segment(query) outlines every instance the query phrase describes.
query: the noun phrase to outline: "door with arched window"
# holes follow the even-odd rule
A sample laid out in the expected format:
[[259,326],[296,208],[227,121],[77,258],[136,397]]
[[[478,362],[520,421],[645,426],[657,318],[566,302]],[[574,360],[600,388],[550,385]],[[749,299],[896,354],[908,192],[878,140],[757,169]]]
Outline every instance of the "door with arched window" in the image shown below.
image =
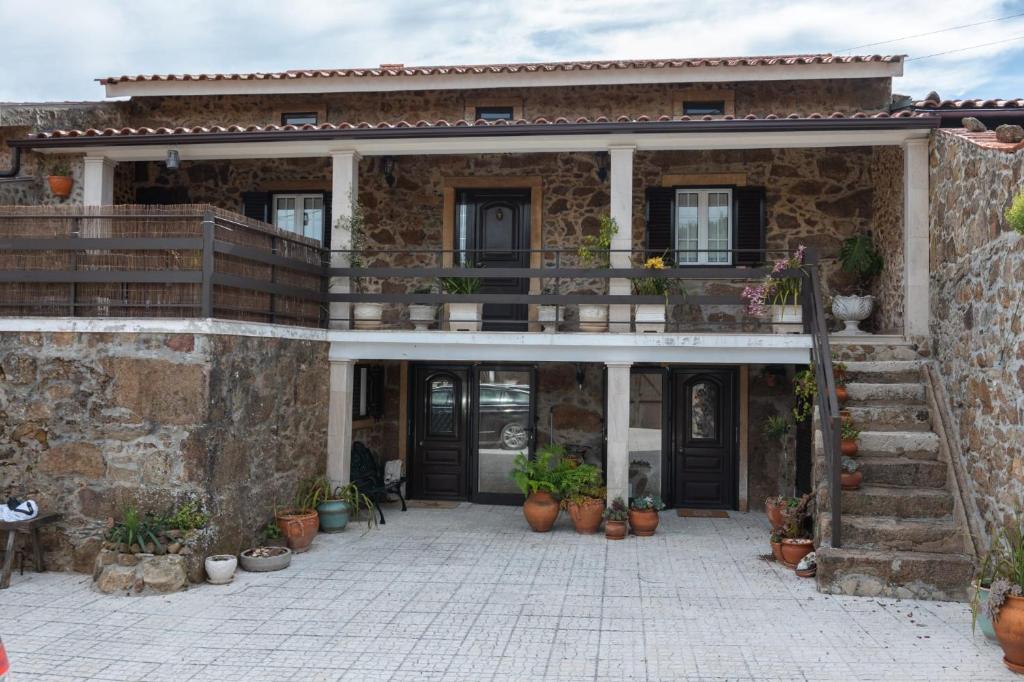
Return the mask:
[[417,367],[415,381],[415,400],[416,408],[414,448],[410,465],[410,497],[428,499],[466,499],[466,438],[468,401],[466,368],[452,367]]
[[674,464],[675,474],[674,497],[677,507],[735,509],[737,493],[737,441],[735,407],[735,370],[726,369],[692,370],[687,369],[675,372],[674,389]]

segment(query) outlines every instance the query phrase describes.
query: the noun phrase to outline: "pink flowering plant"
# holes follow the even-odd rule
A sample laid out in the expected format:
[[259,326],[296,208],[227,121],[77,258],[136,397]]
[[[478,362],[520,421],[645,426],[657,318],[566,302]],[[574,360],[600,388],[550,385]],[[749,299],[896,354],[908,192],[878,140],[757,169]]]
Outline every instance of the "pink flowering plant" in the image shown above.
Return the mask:
[[746,309],[749,315],[760,317],[766,317],[769,312],[769,306],[778,305],[798,305],[802,284],[802,278],[798,276],[783,277],[782,273],[791,270],[797,270],[802,268],[805,260],[806,246],[800,245],[792,255],[786,258],[776,260],[771,271],[761,283],[745,287],[740,297],[746,301]]

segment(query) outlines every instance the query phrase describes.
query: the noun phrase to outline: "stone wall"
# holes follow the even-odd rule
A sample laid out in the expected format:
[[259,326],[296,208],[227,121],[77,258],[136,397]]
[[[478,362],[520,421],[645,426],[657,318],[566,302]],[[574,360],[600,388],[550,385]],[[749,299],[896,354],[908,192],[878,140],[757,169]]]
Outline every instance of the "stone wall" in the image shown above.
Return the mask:
[[1024,498],[1024,350],[1020,315],[1024,298],[1021,287],[1024,276],[1024,238],[1008,229],[1003,214],[1014,194],[1024,189],[1024,151],[1013,154],[982,148],[954,134],[938,130],[931,144],[930,202],[931,324],[933,355],[951,408],[961,455],[960,463],[967,480],[968,513],[977,512],[985,525],[1006,523]]
[[[796,477],[796,427],[793,421],[792,409],[794,405],[792,390],[793,367],[781,365],[750,365],[748,369],[748,430],[747,437],[748,459],[748,497],[750,510],[759,512],[766,497],[780,494],[793,496]],[[790,432],[783,442],[767,438],[764,434],[765,421],[772,416],[783,416],[791,425]]]
[[44,533],[49,565],[89,572],[108,518],[118,516],[125,502],[135,502],[141,510],[164,512],[187,497],[198,498],[212,515],[215,540],[212,549],[234,552],[253,540],[256,530],[271,517],[273,506],[289,503],[299,478],[322,472],[326,461],[327,343],[221,335],[101,333],[6,333],[0,339],[0,496],[23,495],[37,500],[43,508],[64,514],[64,521]]
[[903,149],[895,146],[874,147],[871,165],[874,179],[872,235],[879,252],[884,258],[884,269],[874,284],[873,293],[876,297],[876,307],[873,317],[873,327],[880,332],[902,333],[903,327],[904,293],[903,184]]

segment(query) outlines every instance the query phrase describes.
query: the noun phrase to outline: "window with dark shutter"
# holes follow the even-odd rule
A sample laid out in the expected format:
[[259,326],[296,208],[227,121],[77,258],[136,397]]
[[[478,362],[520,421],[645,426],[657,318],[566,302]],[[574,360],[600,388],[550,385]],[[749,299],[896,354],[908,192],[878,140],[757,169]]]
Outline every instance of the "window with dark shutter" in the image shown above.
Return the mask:
[[673,245],[673,218],[675,190],[671,188],[653,187],[647,189],[646,194],[645,216],[646,228],[646,245],[647,257],[663,256],[670,262],[674,262]]
[[244,192],[242,195],[242,211],[245,216],[253,219],[268,223],[272,222],[270,214],[271,194],[267,192]]
[[330,249],[331,227],[333,219],[332,210],[332,192],[323,192],[323,204],[324,225],[322,243],[325,249]]
[[383,398],[384,368],[379,366],[356,365],[354,373],[352,409],[353,419],[380,418],[383,413]]
[[737,187],[733,190],[734,248],[738,251],[735,255],[735,265],[756,265],[766,260],[765,192],[764,188]]

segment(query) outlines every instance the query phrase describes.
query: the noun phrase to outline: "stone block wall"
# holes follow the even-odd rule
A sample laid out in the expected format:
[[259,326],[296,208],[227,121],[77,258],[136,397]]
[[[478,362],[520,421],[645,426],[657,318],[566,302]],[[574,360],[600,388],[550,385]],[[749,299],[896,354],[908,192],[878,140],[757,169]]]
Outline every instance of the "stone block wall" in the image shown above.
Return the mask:
[[0,494],[35,498],[43,508],[64,514],[64,521],[45,532],[47,559],[50,566],[90,572],[107,521],[131,501],[144,511],[164,512],[185,498],[197,498],[212,515],[214,550],[235,552],[252,541],[258,528],[270,518],[274,505],[288,504],[300,478],[322,472],[326,461],[327,346],[325,342],[219,335],[107,333],[4,333],[0,339]]
[[950,132],[938,131],[931,142],[930,207],[931,311],[932,352],[951,408],[961,456],[959,464],[967,478],[968,513],[977,513],[985,526],[1008,521],[1024,499],[1024,345],[1021,319],[1024,273],[1024,237],[1009,230],[1002,215],[1015,193],[1024,190],[1024,152],[1010,153],[982,148]]
[[884,261],[884,269],[875,282],[872,293],[876,298],[876,310],[873,316],[875,329],[881,332],[903,333],[904,293],[903,183],[903,149],[895,146],[873,148],[871,164],[874,178],[874,189],[872,205],[873,220],[870,226],[875,244]]

